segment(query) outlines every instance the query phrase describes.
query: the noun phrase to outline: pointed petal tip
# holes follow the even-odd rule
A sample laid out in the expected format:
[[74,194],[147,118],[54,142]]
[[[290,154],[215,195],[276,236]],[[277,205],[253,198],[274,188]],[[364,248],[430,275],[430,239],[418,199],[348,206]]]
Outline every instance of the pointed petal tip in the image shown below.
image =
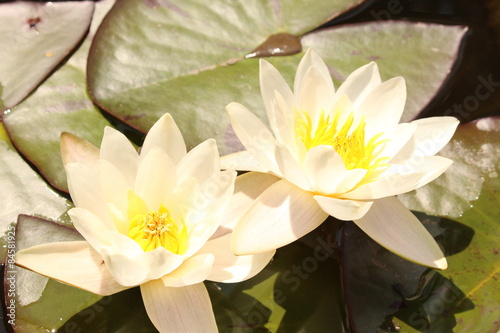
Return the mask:
[[443,257],[439,259],[434,261],[434,263],[433,268],[434,268],[438,269],[443,270],[447,269],[448,266],[447,261],[445,257]]

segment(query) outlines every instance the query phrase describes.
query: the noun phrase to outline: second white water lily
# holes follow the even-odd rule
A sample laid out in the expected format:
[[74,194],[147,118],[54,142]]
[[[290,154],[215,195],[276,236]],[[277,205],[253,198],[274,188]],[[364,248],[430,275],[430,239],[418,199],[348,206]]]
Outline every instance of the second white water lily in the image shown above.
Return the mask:
[[451,138],[458,124],[454,117],[436,117],[399,124],[406,100],[406,88],[404,78],[398,77],[382,82],[377,65],[373,62],[354,71],[336,92],[327,66],[315,51],[309,49],[297,68],[293,92],[278,71],[268,61],[260,60],[260,77],[261,91],[271,131],[253,114],[240,104],[231,102],[227,107],[232,127],[246,150],[223,158],[223,164],[241,170],[266,172],[275,182],[260,195],[235,228],[232,242],[233,252],[240,254],[262,252],[288,244],[316,228],[330,215],[342,220],[352,220],[372,238],[388,249],[412,261],[432,267],[444,269],[447,265],[442,252],[432,237],[413,214],[401,204],[395,195],[407,192],[422,186],[435,179],[449,167],[452,161],[435,155]]

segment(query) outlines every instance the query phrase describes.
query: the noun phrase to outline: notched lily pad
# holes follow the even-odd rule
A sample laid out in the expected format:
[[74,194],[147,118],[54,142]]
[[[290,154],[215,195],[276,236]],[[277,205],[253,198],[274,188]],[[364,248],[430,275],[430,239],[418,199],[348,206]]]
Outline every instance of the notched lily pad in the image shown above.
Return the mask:
[[[233,101],[253,101],[251,105],[263,106],[258,97],[258,62],[254,59],[242,60],[254,51],[262,56],[273,52],[272,47],[264,43],[272,35],[271,41],[278,39],[278,52],[297,52],[301,48],[296,38],[317,27],[329,19],[356,5],[360,1],[350,0],[304,2],[300,1],[252,1],[242,2],[232,1],[210,5],[200,0],[180,1],[144,1],[122,0],[112,9],[99,29],[91,49],[89,61],[89,88],[96,103],[104,109],[137,129],[146,132],[158,118],[166,112],[171,112],[183,132],[190,148],[210,137],[216,138],[222,154],[242,148],[238,144],[232,145],[235,140],[229,125],[224,106]],[[290,41],[283,42],[285,35]]]
[[0,4],[0,32],[2,36],[0,40],[0,82],[3,88],[0,94],[1,103],[0,112],[13,107],[29,94],[71,51],[83,38],[88,29],[94,8],[94,1],[68,2],[36,2],[19,1]]

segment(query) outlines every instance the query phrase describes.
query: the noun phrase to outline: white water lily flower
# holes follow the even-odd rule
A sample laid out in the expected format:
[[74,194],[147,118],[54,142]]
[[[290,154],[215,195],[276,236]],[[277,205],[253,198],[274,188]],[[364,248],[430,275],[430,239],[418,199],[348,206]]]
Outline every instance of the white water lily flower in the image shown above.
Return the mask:
[[209,139],[187,153],[183,137],[170,115],[166,114],[150,130],[139,154],[123,134],[111,128],[106,128],[100,150],[87,143],[77,142],[75,137],[68,134],[62,136],[61,145],[70,192],[76,206],[68,212],[75,226],[86,240],[43,244],[17,252],[17,264],[47,276],[100,295],[109,295],[134,286],[140,286],[147,314],[160,332],[216,332],[217,328],[210,299],[202,281],[237,282],[249,278],[259,272],[272,258],[274,250],[257,255],[235,256],[230,250],[230,231],[227,226],[235,223],[230,218],[235,214],[226,210],[227,206],[244,211],[250,201],[245,195],[233,196],[236,173],[232,171],[220,171],[220,162],[215,140]]
[[242,170],[266,172],[282,178],[262,193],[237,225],[233,233],[232,248],[236,254],[258,253],[289,244],[317,227],[330,215],[341,220],[352,220],[365,232],[384,247],[416,263],[443,269],[448,265],[442,251],[416,217],[405,208],[395,196],[423,186],[443,173],[452,164],[451,160],[433,155],[449,141],[459,123],[454,117],[436,117],[399,124],[406,98],[405,79],[398,77],[382,82],[376,63],[372,62],[354,71],[336,92],[327,66],[316,52],[308,50],[298,66],[293,92],[278,71],[267,61],[260,59],[260,79],[261,91],[271,130],[241,104],[231,103],[227,107],[231,125],[246,150],[222,158],[223,166]]

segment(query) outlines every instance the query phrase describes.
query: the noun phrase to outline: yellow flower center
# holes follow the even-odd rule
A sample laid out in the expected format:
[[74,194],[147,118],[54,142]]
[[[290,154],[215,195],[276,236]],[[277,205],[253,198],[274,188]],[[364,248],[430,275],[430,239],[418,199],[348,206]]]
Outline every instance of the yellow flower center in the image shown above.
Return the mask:
[[295,111],[295,134],[298,142],[302,143],[307,151],[312,148],[321,145],[330,145],[342,158],[345,166],[347,170],[360,168],[368,171],[365,180],[368,176],[372,179],[384,171],[388,165],[385,161],[389,159],[388,157],[378,157],[381,145],[388,140],[381,140],[382,132],[375,135],[369,141],[365,143],[365,122],[363,118],[356,126],[354,115],[351,111],[344,123],[339,125],[340,112],[336,112],[333,118],[327,115],[322,111],[316,123],[313,123],[308,113],[304,111]]
[[186,228],[183,222],[179,223],[173,220],[168,210],[162,204],[158,211],[150,211],[145,214],[136,215],[130,222],[128,236],[138,242],[141,247],[146,251],[151,251],[159,247],[163,247],[172,252],[178,254],[183,254],[186,250],[187,237]]

